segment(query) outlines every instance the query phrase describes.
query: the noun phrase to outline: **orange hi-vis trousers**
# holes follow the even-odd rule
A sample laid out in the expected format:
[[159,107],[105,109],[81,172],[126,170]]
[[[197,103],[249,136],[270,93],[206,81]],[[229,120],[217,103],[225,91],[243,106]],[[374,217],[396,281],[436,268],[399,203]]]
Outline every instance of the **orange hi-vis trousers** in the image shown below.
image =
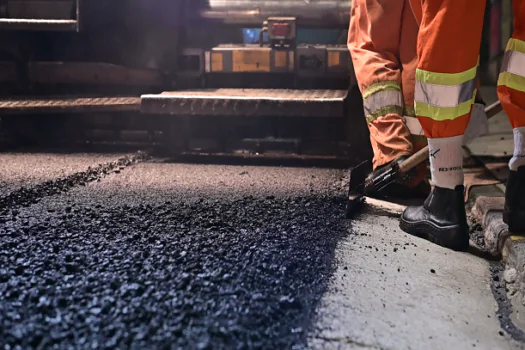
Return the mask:
[[[421,13],[417,51],[419,60],[416,73],[415,108],[417,116],[427,137],[436,139],[458,136],[464,133],[468,124],[476,90],[476,76],[486,0],[412,0],[411,4],[416,14]],[[508,43],[498,83],[498,94],[503,107],[509,118],[513,128],[525,126],[525,0],[514,0],[514,33]]]
[[[404,155],[409,155],[425,146],[426,142],[422,129],[414,113],[414,98],[415,76],[417,65],[417,44],[418,26],[408,0],[353,0],[352,5],[348,39],[347,43],[352,59],[359,88],[362,94],[365,113],[370,132],[370,138],[374,154],[373,164],[374,169]],[[423,164],[423,174],[426,175],[426,168]]]
[[498,96],[513,128],[521,127],[525,126],[525,0],[513,0],[514,24],[514,33],[507,45],[500,75],[498,81]]

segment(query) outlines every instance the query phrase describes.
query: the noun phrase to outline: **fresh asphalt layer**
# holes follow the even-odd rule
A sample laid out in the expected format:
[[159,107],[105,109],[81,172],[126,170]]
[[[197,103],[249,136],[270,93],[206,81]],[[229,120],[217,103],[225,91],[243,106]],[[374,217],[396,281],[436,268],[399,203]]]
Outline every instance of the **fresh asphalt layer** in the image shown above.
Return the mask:
[[299,349],[303,348],[440,349],[512,349],[522,347],[503,329],[497,314],[498,305],[491,290],[493,280],[488,261],[466,253],[454,253],[401,233],[394,215],[369,209],[351,223],[344,218],[345,171],[333,169],[178,164],[156,159],[107,155],[0,155],[3,164],[0,221],[0,345],[4,348],[198,348],[202,349],[243,348]]

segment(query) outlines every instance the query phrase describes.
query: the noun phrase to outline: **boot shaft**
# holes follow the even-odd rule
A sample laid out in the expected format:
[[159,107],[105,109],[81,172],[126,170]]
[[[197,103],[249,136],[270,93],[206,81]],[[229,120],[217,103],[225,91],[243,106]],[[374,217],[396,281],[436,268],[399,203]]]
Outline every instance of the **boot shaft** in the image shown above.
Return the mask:
[[525,166],[520,166],[517,171],[510,170],[505,193],[505,202],[503,216],[503,221],[508,224],[510,232],[517,233],[521,233],[525,234]]
[[454,190],[446,188],[434,187],[432,192],[425,201],[424,207],[428,212],[432,214],[434,220],[442,225],[453,225],[457,224],[466,225],[466,214],[464,200],[464,186],[460,185],[455,188]]

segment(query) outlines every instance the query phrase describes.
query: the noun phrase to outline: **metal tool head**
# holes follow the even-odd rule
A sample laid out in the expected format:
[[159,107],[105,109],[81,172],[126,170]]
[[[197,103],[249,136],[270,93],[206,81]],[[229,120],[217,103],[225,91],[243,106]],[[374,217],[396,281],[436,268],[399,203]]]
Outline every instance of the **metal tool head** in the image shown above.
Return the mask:
[[371,166],[369,161],[365,161],[354,167],[349,171],[350,180],[349,178],[349,189],[346,208],[346,218],[351,219],[356,211],[361,207],[364,202],[364,188],[367,177],[371,170]]
[[408,174],[401,173],[400,166],[398,162],[391,162],[389,166],[383,169],[379,172],[368,178],[365,182],[363,193],[367,194],[373,191],[380,191],[384,189],[392,183],[396,181],[407,179],[411,176]]

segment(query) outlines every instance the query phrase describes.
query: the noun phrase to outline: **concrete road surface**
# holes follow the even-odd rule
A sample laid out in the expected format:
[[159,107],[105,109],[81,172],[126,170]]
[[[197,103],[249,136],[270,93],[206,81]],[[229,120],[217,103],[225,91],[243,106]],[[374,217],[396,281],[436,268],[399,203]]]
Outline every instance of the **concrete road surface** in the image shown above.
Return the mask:
[[23,162],[13,155],[1,156],[4,175],[0,182],[5,186],[0,202],[0,348],[111,348],[238,349],[248,348],[283,349],[521,349],[520,330],[509,323],[505,300],[493,297],[498,288],[497,264],[468,253],[454,253],[401,233],[394,214],[370,209],[352,222],[344,220],[345,171],[334,169],[176,164],[160,159],[127,161],[84,174],[86,161],[93,166],[119,158],[102,159],[97,155],[69,155],[65,163],[59,155],[42,154]]

